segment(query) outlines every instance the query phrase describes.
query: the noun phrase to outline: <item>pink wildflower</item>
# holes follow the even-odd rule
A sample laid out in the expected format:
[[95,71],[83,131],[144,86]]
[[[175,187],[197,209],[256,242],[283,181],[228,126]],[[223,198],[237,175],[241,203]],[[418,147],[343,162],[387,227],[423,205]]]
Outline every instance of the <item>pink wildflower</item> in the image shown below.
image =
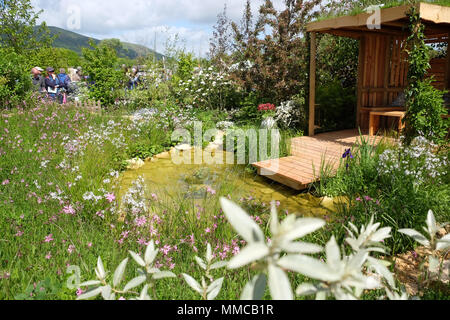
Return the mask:
[[44,242],[48,243],[54,240],[53,237],[53,236],[54,235],[50,234],[46,236]]
[[75,249],[75,246],[73,245],[69,245],[68,249],[66,250],[70,253],[68,254],[72,254]]
[[116,198],[114,194],[112,193],[110,193],[105,196],[105,197],[108,201],[110,203],[114,202]]
[[63,209],[63,211],[65,214],[69,214],[74,215],[76,211],[75,210],[71,205],[67,205],[69,206],[65,206]]

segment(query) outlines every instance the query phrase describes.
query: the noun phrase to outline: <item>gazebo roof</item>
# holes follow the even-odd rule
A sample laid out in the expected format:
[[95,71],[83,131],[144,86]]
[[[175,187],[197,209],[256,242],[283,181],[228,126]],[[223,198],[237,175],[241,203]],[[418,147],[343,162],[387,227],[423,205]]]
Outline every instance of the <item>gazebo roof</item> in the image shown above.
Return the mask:
[[[403,35],[408,32],[409,18],[408,20],[407,13],[411,5],[405,5],[389,8],[381,9],[381,29],[368,29],[367,22],[371,14],[367,13],[362,13],[351,16],[350,15],[312,22],[307,25],[307,31],[325,33],[354,38],[359,38],[363,35],[373,33],[391,35]],[[421,2],[415,5],[425,27],[425,33],[428,38],[442,39],[447,37],[450,31],[450,7],[426,3]]]

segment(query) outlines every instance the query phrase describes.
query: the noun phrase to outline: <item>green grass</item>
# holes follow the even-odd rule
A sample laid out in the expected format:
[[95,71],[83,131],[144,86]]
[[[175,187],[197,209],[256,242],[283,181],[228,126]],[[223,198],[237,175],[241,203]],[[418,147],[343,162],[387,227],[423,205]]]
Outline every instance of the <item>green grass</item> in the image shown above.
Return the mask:
[[[218,199],[222,196],[229,196],[253,214],[261,217],[263,223],[268,223],[268,209],[254,200],[240,200],[242,195],[233,183],[233,179],[242,173],[243,167],[237,167],[229,172],[230,177],[217,186],[216,194],[197,200],[186,197],[183,191],[168,197],[158,194],[159,199],[150,203],[152,213],[160,217],[162,223],[154,224],[158,234],[152,235],[147,227],[141,230],[133,225],[133,218],[129,216],[126,221],[120,222],[116,202],[110,203],[103,197],[107,193],[119,194],[120,179],[115,183],[109,174],[113,170],[124,170],[124,160],[137,156],[143,158],[170,147],[170,131],[157,127],[156,123],[146,123],[136,126],[122,118],[123,110],[118,110],[98,115],[86,114],[72,108],[62,108],[58,106],[44,105],[28,110],[3,111],[0,121],[0,211],[0,227],[2,231],[0,238],[0,299],[76,299],[75,291],[66,288],[66,282],[71,274],[66,273],[67,266],[80,266],[83,281],[95,278],[94,270],[98,256],[102,257],[106,268],[111,272],[128,254],[128,250],[142,252],[146,246],[138,243],[141,238],[158,240],[160,248],[166,245],[177,246],[177,251],[171,251],[165,258],[161,253],[157,260],[166,271],[173,263],[176,275],[185,272],[200,280],[202,274],[194,260],[197,249],[203,256],[207,242],[211,243],[216,254],[223,253],[229,259],[235,246],[242,247],[236,234],[221,213]],[[253,271],[244,269],[236,272],[222,270],[214,275],[227,278],[219,299],[237,299]],[[183,278],[160,280],[156,289],[156,296],[161,299],[198,299],[198,295],[187,289]],[[102,198],[97,202],[84,200],[83,195],[91,191]],[[136,268],[130,263],[125,279],[134,278]],[[195,244],[181,243],[190,235],[194,236]],[[212,123],[215,119],[212,114],[204,113],[203,118]],[[291,275],[293,282],[300,283],[303,277]],[[215,224],[217,229],[210,233],[205,232],[207,228],[213,229]],[[150,184],[148,199],[153,191]],[[69,210],[74,209],[74,214],[64,212]],[[125,238],[123,232],[129,232]]]
[[[270,214],[268,208],[240,191],[235,181],[245,171],[245,166],[238,166],[226,171],[226,176],[215,186],[215,192],[196,199],[186,196],[186,190],[181,189],[175,193],[166,193],[149,183],[144,198],[150,213],[145,227],[136,226],[134,217],[129,213],[123,221],[117,200],[110,203],[104,195],[113,194],[119,198],[119,188],[124,186],[124,181],[112,179],[110,172],[124,170],[124,161],[136,155],[143,158],[170,147],[170,130],[157,126],[161,120],[134,124],[123,118],[123,110],[111,111],[102,115],[86,114],[72,108],[45,105],[26,110],[3,111],[0,118],[0,229],[0,299],[76,299],[75,291],[67,289],[66,282],[71,275],[66,272],[68,266],[80,266],[82,281],[94,279],[97,256],[101,257],[110,276],[122,260],[128,256],[128,249],[142,254],[146,242],[153,238],[159,248],[171,248],[165,256],[161,251],[156,260],[162,270],[172,269],[175,274],[188,273],[199,281],[203,274],[193,259],[195,255],[204,256],[207,242],[211,244],[215,255],[230,259],[236,247],[242,248],[243,244],[223,215],[218,201],[220,197],[229,197],[255,217],[259,217],[266,236],[270,237],[267,226]],[[336,177],[325,177],[315,191],[320,195],[345,195],[355,204],[346,211],[339,212],[323,230],[308,236],[305,240],[324,245],[332,234],[336,234],[341,242],[345,234],[344,225],[351,220],[357,225],[365,224],[372,213],[386,225],[392,220],[395,227],[416,227],[422,223],[427,210],[432,208],[440,219],[446,217],[449,198],[448,184],[426,185],[420,190],[410,190],[409,185],[391,184],[379,177],[376,168],[378,156],[389,146],[381,145],[375,148],[366,142],[352,152],[356,158],[351,160],[349,170],[343,165]],[[238,299],[245,283],[257,272],[250,267],[234,271],[220,269],[212,275],[216,278],[225,277],[224,286],[218,299]],[[158,299],[200,299],[198,295],[189,289],[182,278],[159,280],[155,293]],[[382,205],[378,207],[372,203],[355,203],[354,198],[366,195],[379,199]],[[410,245],[402,238],[389,244],[396,251],[402,251]],[[283,154],[287,154],[289,137],[298,134],[294,132],[282,132]],[[129,280],[136,276],[137,265],[131,260],[125,277]],[[302,275],[289,274],[293,288],[306,280]],[[98,201],[84,199],[86,192],[93,192],[99,197]],[[201,116],[212,124],[216,118],[213,113],[205,113]],[[266,292],[265,300],[271,296]]]

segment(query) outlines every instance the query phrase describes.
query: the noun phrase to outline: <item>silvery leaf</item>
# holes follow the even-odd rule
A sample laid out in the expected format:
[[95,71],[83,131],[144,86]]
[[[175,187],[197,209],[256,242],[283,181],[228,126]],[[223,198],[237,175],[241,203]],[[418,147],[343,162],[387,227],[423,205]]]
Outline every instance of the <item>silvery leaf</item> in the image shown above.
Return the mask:
[[258,242],[263,242],[265,238],[263,233],[259,227],[250,217],[244,210],[234,203],[225,198],[221,198],[220,200],[223,211],[228,220],[233,227],[239,234],[245,240],[249,243]]
[[261,300],[263,299],[267,283],[267,276],[264,274],[260,274],[258,275],[253,277],[245,286],[240,299],[243,300]]
[[209,264],[211,262],[213,258],[212,255],[212,249],[210,244],[208,242],[207,247],[206,260]]
[[155,250],[154,243],[154,241],[152,240],[149,245],[148,245],[144,256],[145,262],[146,265],[148,266],[152,264],[158,253],[158,250]]
[[102,287],[102,296],[104,299],[105,300],[110,300],[110,298],[112,290],[111,286],[107,285],[107,286]]
[[332,237],[328,243],[327,243],[325,248],[327,260],[328,265],[333,266],[335,266],[339,264],[341,260],[341,256],[339,247],[334,236],[332,236]]
[[384,248],[380,247],[369,247],[365,249],[367,250],[366,251],[371,252],[375,252],[384,253],[382,254],[386,253],[386,250]]
[[445,236],[438,240],[436,248],[438,250],[442,250],[442,251],[447,249],[450,248],[450,234],[445,235]]
[[325,221],[321,219],[313,218],[301,218],[296,220],[293,229],[284,235],[285,242],[286,241],[292,241],[302,237],[315,231],[321,228],[325,225]]
[[378,242],[379,242],[386,239],[391,237],[390,232],[391,234],[391,228],[389,227],[384,227],[386,228],[382,228],[377,231],[370,237],[371,241]]
[[270,264],[268,267],[268,272],[269,278],[268,282],[271,295],[274,300],[293,300],[293,295],[290,283],[288,278],[284,271],[280,268],[274,265]]
[[104,280],[106,276],[106,274],[101,258],[102,257],[98,257],[96,272],[97,276],[100,280]]
[[426,221],[428,229],[428,232],[431,237],[435,235],[437,232],[438,231],[434,214],[433,214],[432,210],[429,210],[427,215],[427,219]]
[[325,291],[322,291],[318,292],[316,296],[316,300],[326,300],[327,296],[327,292]]
[[134,278],[128,282],[123,291],[126,292],[140,285],[146,281],[147,277],[145,276],[139,276]]
[[113,279],[113,283],[114,287],[117,287],[121,282],[123,278],[124,272],[125,271],[128,260],[128,258],[125,258],[120,264],[115,271]]
[[[147,271],[147,273],[152,274],[160,272],[160,269],[156,268],[148,268]],[[145,273],[142,273],[142,275],[145,275]]]
[[146,264],[142,258],[136,253],[132,251],[129,251],[130,254],[137,264],[138,263],[140,266],[145,267],[146,265]]
[[252,243],[247,246],[240,251],[240,253],[233,257],[228,264],[228,269],[234,269],[242,267],[252,262],[259,260],[268,255],[270,249],[263,243]]
[[311,278],[328,282],[332,282],[336,281],[340,279],[340,275],[335,272],[326,264],[314,258],[308,256],[302,255],[286,255],[279,260],[277,264],[283,268],[300,273]]
[[388,283],[391,288],[395,287],[395,283],[394,276],[384,264],[383,261],[376,259],[372,257],[368,257],[367,259],[370,266],[374,268],[374,270],[384,278]]
[[207,268],[206,264],[205,263],[200,257],[196,256],[195,255],[195,259],[198,265],[204,270],[208,269]]
[[270,228],[272,235],[274,235],[278,233],[279,222],[278,219],[278,215],[275,202],[273,200],[271,203],[271,215],[270,224]]
[[102,287],[98,287],[98,288],[93,289],[86,292],[77,297],[77,300],[86,300],[97,296],[102,293],[103,288]]
[[209,300],[213,300],[217,297],[221,290],[223,284],[224,278],[220,278],[212,283],[208,288],[207,291],[207,299]]
[[84,282],[79,285],[81,287],[87,287],[101,284],[101,281],[97,280],[93,280],[85,282]]
[[143,300],[141,301],[147,300],[151,300],[150,296],[148,294],[148,289],[149,285],[147,283],[142,290],[140,296],[139,295],[139,300]]
[[401,229],[397,231],[411,237],[416,241],[425,246],[428,247],[430,246],[430,242],[421,234],[417,231],[412,229]]
[[203,290],[201,286],[195,279],[188,275],[183,273],[182,276],[183,276],[185,280],[191,288],[200,294],[203,294]]
[[297,295],[301,296],[314,295],[318,293],[319,292],[319,288],[312,284],[308,283],[303,283],[297,288],[296,293]]
[[303,242],[290,242],[281,245],[281,249],[282,249],[288,253],[293,253],[312,254],[321,252],[324,249],[320,246],[315,244]]
[[212,270],[219,269],[224,267],[229,263],[225,261],[220,261],[218,262],[217,262],[211,265],[210,269]]
[[173,273],[168,271],[163,271],[153,274],[153,279],[157,280],[159,279],[168,278],[172,278],[177,276]]

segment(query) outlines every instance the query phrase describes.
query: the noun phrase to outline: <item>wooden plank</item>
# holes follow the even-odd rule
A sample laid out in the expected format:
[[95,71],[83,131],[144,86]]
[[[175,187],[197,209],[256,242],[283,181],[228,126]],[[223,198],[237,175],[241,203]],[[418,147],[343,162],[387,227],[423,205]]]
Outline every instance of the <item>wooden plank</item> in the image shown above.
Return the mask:
[[383,103],[384,105],[388,105],[388,101],[389,79],[389,72],[391,64],[391,58],[392,48],[391,46],[393,37],[386,37],[387,41],[385,55],[385,64],[383,84],[384,91],[383,96]]
[[446,23],[450,24],[450,7],[445,6],[441,6],[433,4],[425,3],[419,3],[419,11],[421,19],[426,20],[432,22],[436,24]]
[[[258,169],[258,173],[270,173],[273,175],[264,175],[268,178],[297,190],[305,189],[310,184],[318,180],[322,163],[325,163],[331,172],[335,172],[339,166],[341,159],[341,153],[347,148],[351,147],[359,141],[359,133],[355,130],[344,130],[342,131],[320,134],[314,137],[306,137],[293,138],[291,141],[293,149],[298,147],[299,154],[288,157],[260,162],[253,164]],[[374,141],[378,143],[383,138],[375,137]],[[272,166],[277,161],[277,167]]]
[[310,42],[311,49],[310,56],[310,71],[309,78],[310,76],[309,96],[310,94],[309,101],[309,136],[314,136],[315,112],[315,94],[316,87],[315,89],[316,83],[316,33],[312,31]]

